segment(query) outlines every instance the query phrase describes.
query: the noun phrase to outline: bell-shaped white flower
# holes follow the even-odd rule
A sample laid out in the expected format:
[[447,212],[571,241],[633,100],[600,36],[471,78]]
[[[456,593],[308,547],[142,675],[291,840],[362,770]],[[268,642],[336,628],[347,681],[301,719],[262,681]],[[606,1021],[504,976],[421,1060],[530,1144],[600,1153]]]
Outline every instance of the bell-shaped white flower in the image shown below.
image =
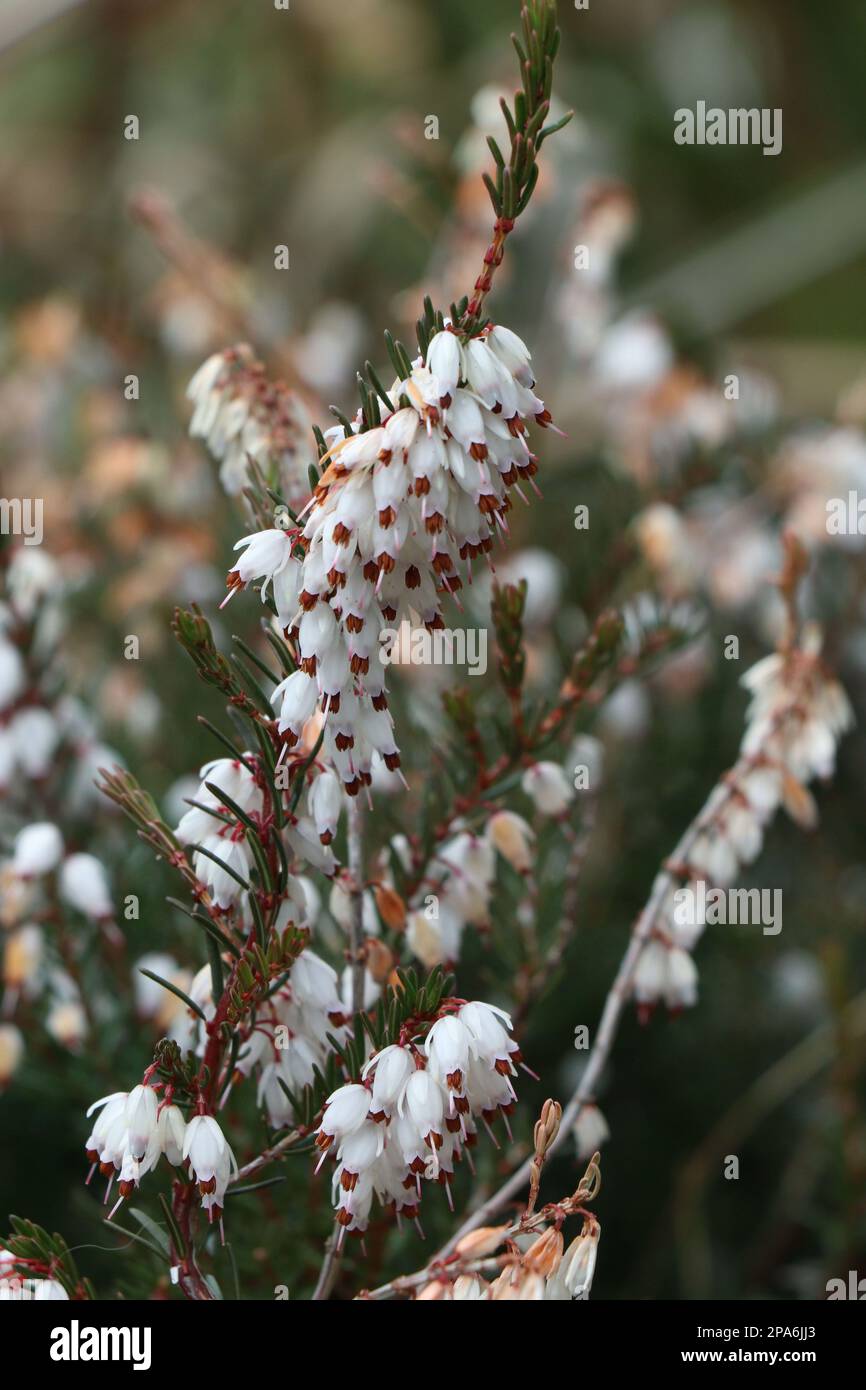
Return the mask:
[[100,861],[93,854],[77,853],[68,857],[60,868],[59,889],[61,896],[72,906],[84,915],[99,920],[113,917],[113,907],[106,872]]
[[494,813],[487,824],[487,836],[498,851],[517,872],[523,874],[528,873],[532,866],[533,858],[532,846],[534,837],[532,829],[524,819],[515,813],[505,810]]
[[464,1075],[475,1046],[475,1039],[464,1022],[458,1017],[446,1015],[434,1023],[427,1036],[425,1046],[430,1071],[437,1080],[450,1091],[462,1092],[464,1088]]
[[366,1119],[370,1109],[370,1092],[363,1086],[356,1084],[348,1084],[339,1088],[328,1097],[322,1120],[316,1132],[317,1137],[316,1142],[320,1148],[327,1149],[335,1139],[339,1144],[346,1137],[359,1129]]
[[362,1074],[366,1078],[375,1067],[372,1089],[371,1114],[390,1116],[394,1111],[406,1081],[415,1069],[415,1064],[412,1056],[408,1049],[397,1044],[391,1044],[372,1056],[366,1064]]
[[553,817],[558,817],[564,814],[574,797],[574,790],[561,767],[556,763],[549,761],[543,761],[534,764],[525,771],[521,784],[523,790],[532,800],[536,808],[541,814]]
[[56,825],[50,822],[35,822],[19,831],[14,842],[12,866],[14,872],[21,877],[34,877],[52,872],[58,865],[64,853],[64,846],[62,834]]
[[183,1145],[183,1158],[189,1162],[190,1172],[203,1197],[209,1197],[212,1201],[205,1203],[212,1220],[215,1211],[222,1208],[226,1189],[231,1173],[237,1171],[237,1164],[233,1152],[216,1120],[212,1116],[196,1115],[187,1124]]
[[167,1160],[174,1167],[179,1167],[183,1160],[183,1155],[186,1130],[186,1121],[180,1108],[173,1104],[165,1104],[160,1108],[157,1129],[159,1145]]
[[326,770],[316,775],[309,790],[307,800],[310,813],[322,843],[328,845],[333,840],[345,798],[341,782],[332,771]]
[[158,1121],[158,1104],[155,1089],[145,1084],[141,1084],[134,1087],[127,1097],[125,1116],[128,1131],[127,1144],[130,1153],[135,1160],[142,1160],[157,1131]]
[[456,334],[446,330],[438,333],[432,337],[428,346],[426,365],[439,384],[443,395],[452,394],[460,381],[463,370],[463,354],[459,338]]

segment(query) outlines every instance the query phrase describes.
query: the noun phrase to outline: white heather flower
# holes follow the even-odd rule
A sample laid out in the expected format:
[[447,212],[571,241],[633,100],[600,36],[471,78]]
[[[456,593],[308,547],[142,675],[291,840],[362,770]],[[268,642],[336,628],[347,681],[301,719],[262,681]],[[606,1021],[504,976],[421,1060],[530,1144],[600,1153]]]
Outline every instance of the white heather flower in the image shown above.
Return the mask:
[[370,1109],[370,1093],[363,1085],[349,1084],[339,1088],[328,1097],[324,1114],[316,1133],[316,1144],[323,1149],[327,1149],[335,1140],[339,1146],[343,1139],[360,1128],[366,1119]]
[[87,1119],[96,1111],[100,1112],[85,1145],[87,1156],[93,1164],[100,1164],[101,1170],[108,1173],[115,1169],[120,1169],[125,1148],[127,1128],[126,1123],[126,1092],[117,1092],[95,1101],[86,1112]]
[[59,892],[66,902],[86,916],[96,919],[105,919],[113,916],[113,907],[105,869],[95,856],[85,853],[77,853],[68,857],[61,866],[59,878]]
[[269,477],[272,465],[279,470],[275,481],[292,506],[308,495],[306,471],[309,451],[304,443],[309,424],[305,408],[299,398],[283,384],[270,382],[261,363],[256,362],[249,346],[242,344],[209,357],[193,376],[186,394],[195,407],[189,429],[192,437],[202,438],[211,452],[220,462],[220,481],[228,494],[237,495],[249,480],[249,459],[253,459]]
[[289,899],[297,905],[301,921],[311,928],[315,926],[320,915],[322,903],[320,892],[312,879],[304,875],[298,874],[292,878],[288,887]]
[[12,1023],[0,1023],[0,1089],[6,1087],[18,1069],[24,1054],[24,1041],[23,1036],[19,1029]]
[[[191,799],[213,810],[228,809],[228,805],[206,785],[215,786],[226,794],[233,803],[248,813],[260,812],[263,802],[263,796],[249,767],[237,759],[221,758],[204,765],[200,771],[201,784]],[[219,829],[221,821],[193,805],[182,817],[175,832],[182,844],[199,843]]]
[[307,804],[321,841],[327,845],[333,840],[344,801],[344,795],[340,781],[334,773],[326,769],[315,777],[307,795]]
[[332,967],[309,949],[304,949],[291,969],[290,982],[293,996],[301,1005],[309,1005],[328,1015],[339,1015],[343,1012],[338,991],[338,981],[336,973]]
[[173,1167],[179,1167],[183,1160],[186,1126],[186,1121],[180,1108],[173,1104],[164,1104],[160,1107],[157,1125],[157,1138],[160,1150],[164,1153],[167,1160]]
[[713,830],[709,830],[696,837],[689,855],[689,862],[696,875],[705,877],[713,885],[725,887],[732,883],[737,876],[739,866],[734,848],[724,835]]
[[588,1159],[610,1138],[610,1132],[607,1122],[597,1105],[587,1103],[581,1107],[573,1127],[578,1159]]
[[334,1178],[334,1189],[337,1195],[336,1207],[338,1223],[346,1230],[362,1233],[367,1229],[374,1191],[372,1178],[367,1174],[359,1181],[344,1186],[342,1182],[342,1168],[338,1166]]
[[524,342],[512,331],[501,325],[497,325],[492,328],[487,337],[487,345],[518,382],[531,387],[534,383],[530,366],[531,359],[529,351]]
[[763,844],[763,833],[760,820],[748,802],[736,801],[725,810],[722,826],[722,832],[730,843],[733,850],[741,864],[751,864],[760,852]]
[[442,331],[431,338],[428,348],[427,359],[427,366],[440,385],[442,395],[451,394],[457,386],[463,371],[463,353],[458,336],[450,331]]
[[7,588],[12,606],[25,622],[31,622],[45,599],[51,596],[59,584],[60,576],[56,561],[40,546],[23,545],[14,551],[7,573]]
[[54,715],[47,710],[36,706],[20,710],[10,722],[9,732],[14,744],[16,761],[22,772],[31,779],[43,779],[51,769],[54,755],[60,741],[60,730]]
[[576,1238],[567,1249],[562,1259],[555,1281],[561,1284],[573,1299],[585,1299],[588,1295],[592,1285],[597,1256],[598,1240],[598,1233],[597,1229]]
[[516,1051],[516,1046],[508,1036],[512,1026],[512,1020],[504,1010],[480,1001],[471,1001],[461,1007],[457,1016],[459,1020],[468,1031],[473,1040],[472,1050],[477,1057],[488,1065],[496,1067],[504,1063],[506,1071],[512,1069],[507,1064],[512,1053]]
[[215,1210],[222,1209],[227,1185],[232,1172],[237,1172],[237,1165],[233,1152],[216,1120],[208,1115],[196,1115],[188,1122],[184,1137],[182,1155],[189,1163],[191,1175],[205,1200],[203,1204],[209,1212],[211,1221]]
[[139,1161],[143,1159],[157,1132],[158,1113],[156,1090],[145,1084],[140,1084],[133,1088],[127,1098],[125,1117],[128,1131],[127,1146],[133,1158]]
[[462,1095],[465,1085],[465,1074],[471,1055],[476,1050],[476,1039],[459,1017],[446,1015],[433,1024],[425,1041],[425,1049],[429,1070],[439,1083],[448,1090]]
[[33,1301],[69,1301],[69,1296],[62,1284],[54,1279],[38,1279],[30,1281]]
[[541,814],[556,817],[563,815],[574,796],[574,790],[563,770],[558,764],[548,761],[543,761],[530,766],[523,776],[521,784],[523,790],[532,800],[536,808]]
[[489,839],[463,832],[445,844],[438,855],[445,872],[442,888],[446,901],[444,910],[454,912],[466,922],[481,926],[486,924],[496,865],[495,852]]
[[290,732],[292,742],[296,742],[300,737],[306,724],[316,709],[318,696],[316,681],[299,669],[294,672],[276,687],[271,696],[272,706],[276,709],[279,700],[279,733]]
[[17,647],[0,635],[0,710],[8,708],[23,692],[26,686],[26,671],[23,657]]
[[691,955],[681,948],[673,947],[667,951],[667,969],[664,993],[665,1000],[669,1009],[674,1011],[693,1006],[697,998],[698,972]]
[[372,1116],[393,1115],[404,1086],[415,1067],[414,1060],[408,1049],[393,1043],[372,1056],[365,1065],[362,1075],[365,1079],[374,1068],[370,1108]]
[[283,570],[292,563],[292,538],[282,528],[274,528],[264,531],[251,533],[237,542],[234,548],[243,552],[236,563],[229,572],[230,576],[236,575],[238,583],[245,585],[255,580],[263,580],[262,599],[266,596],[268,587]]
[[382,1126],[366,1119],[361,1126],[340,1143],[339,1154],[341,1169],[341,1185],[349,1190],[355,1186],[360,1176],[368,1171],[382,1152],[385,1140]]
[[63,838],[57,826],[50,822],[37,822],[23,828],[15,838],[12,863],[14,872],[23,877],[32,877],[52,872],[57,866],[63,856],[64,850]]
[[79,1048],[87,1036],[89,1029],[86,1013],[82,1004],[78,999],[68,999],[54,1002],[45,1018],[45,1029],[57,1042],[73,1051]]
[[487,823],[486,833],[491,842],[498,851],[517,872],[523,874],[529,871],[533,863],[532,846],[534,837],[532,829],[524,819],[515,813],[504,810],[495,813]]
[[433,1149],[437,1148],[437,1140],[441,1140],[447,1102],[445,1092],[430,1073],[425,1070],[415,1070],[408,1079],[398,1102],[398,1113],[411,1121],[421,1139]]
[[651,1007],[663,996],[667,982],[667,947],[660,941],[653,939],[645,945],[638,959],[633,978],[633,991],[635,999],[640,1006]]
[[772,818],[782,799],[782,778],[777,768],[759,765],[745,774],[740,785],[740,790],[757,817],[765,823]]
[[[224,910],[230,908],[244,888],[229,870],[247,882],[251,866],[251,853],[243,836],[235,839],[229,827],[224,828],[230,832],[226,835],[221,831],[207,835],[200,843],[202,850],[208,852],[195,851],[193,858],[193,866],[197,876],[210,892],[217,906]],[[222,862],[217,862],[210,855],[215,855]]]

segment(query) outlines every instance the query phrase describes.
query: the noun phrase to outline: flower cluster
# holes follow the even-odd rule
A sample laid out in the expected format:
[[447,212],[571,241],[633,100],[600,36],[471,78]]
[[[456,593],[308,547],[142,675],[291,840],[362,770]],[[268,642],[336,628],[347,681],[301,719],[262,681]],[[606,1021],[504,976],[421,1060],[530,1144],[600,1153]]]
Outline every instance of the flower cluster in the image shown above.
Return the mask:
[[220,461],[220,480],[228,495],[238,495],[249,481],[249,460],[259,465],[269,482],[279,487],[291,506],[299,505],[309,493],[308,466],[313,461],[303,441],[309,434],[309,422],[303,403],[286,385],[268,381],[263,365],[255,359],[250,347],[243,344],[208,357],[190,382],[187,393],[194,407],[190,428],[191,436],[203,439],[211,453]]
[[[486,927],[495,878],[497,853],[519,874],[527,875],[534,862],[534,831],[527,821],[514,811],[500,810],[488,818],[482,835],[460,829],[440,846],[423,873],[423,903],[413,904],[406,921],[407,941],[414,955],[430,968],[438,964],[457,962],[462,938],[466,926]],[[522,777],[522,787],[539,815],[557,817],[565,814],[575,793],[559,764],[545,761],[530,765]],[[399,836],[391,844],[399,857],[403,846]]]
[[[548,1226],[537,1234],[515,1236],[511,1243],[516,1252],[503,1261],[504,1267],[496,1278],[489,1281],[479,1272],[462,1273],[449,1280],[444,1272],[424,1285],[417,1294],[417,1301],[567,1301],[586,1300],[591,1290],[597,1257],[600,1228],[596,1219],[589,1214],[585,1219],[581,1233],[566,1247],[561,1230],[555,1225]],[[461,1265],[482,1259],[501,1246],[507,1233],[507,1227],[480,1228],[463,1238],[457,1248]]]
[[[820,634],[813,628],[805,630],[798,645],[763,658],[741,678],[751,697],[738,763],[715,790],[687,836],[686,863],[675,866],[692,890],[691,901],[699,901],[698,884],[724,890],[734,883],[742,867],[753,862],[762,850],[765,828],[782,806],[796,822],[809,829],[817,822],[817,810],[806,783],[833,775],[837,742],[854,722],[851,707],[842,686],[827,674],[820,660]],[[697,970],[690,953],[706,926],[705,915],[678,910],[680,889],[663,881],[671,876],[667,869],[662,874],[663,895],[657,924],[637,963],[633,981],[634,997],[644,1012],[662,999],[672,1011],[694,1005],[697,997]]]
[[293,1110],[285,1089],[296,1095],[314,1080],[314,1068],[322,1070],[332,1047],[330,1038],[342,1043],[346,1035],[347,1014],[340,995],[337,974],[333,968],[307,947],[294,963],[287,983],[258,1011],[255,1024],[240,1047],[236,1069],[246,1076],[255,1068],[259,1069],[258,1104],[265,1109],[271,1127],[279,1128],[293,1120]]
[[[56,562],[42,549],[21,545],[10,552],[3,574],[3,598],[0,602],[0,838],[9,851],[0,861],[0,924],[6,929],[2,945],[2,1006],[5,1019],[15,1019],[19,1001],[41,1000],[41,1021],[50,1037],[66,1048],[78,1048],[88,1033],[88,1019],[75,976],[77,952],[71,960],[56,949],[56,923],[65,931],[72,913],[82,914],[116,945],[114,910],[106,869],[94,854],[71,846],[80,842],[79,820],[92,808],[94,774],[98,763],[115,755],[98,741],[89,717],[76,700],[65,694],[56,656],[64,625],[62,574]],[[3,1025],[0,1086],[10,1081],[24,1054],[24,1037],[11,1020]]]
[[456,1165],[475,1144],[478,1118],[490,1132],[490,1123],[501,1113],[505,1120],[517,1101],[512,1081],[522,1057],[510,1034],[511,1020],[502,1010],[482,1002],[444,1001],[448,1010],[435,1020],[422,1042],[405,1039],[373,1054],[364,1067],[361,1081],[344,1085],[330,1095],[315,1139],[323,1157],[334,1153],[337,1163],[334,1179],[334,1201],[341,1234],[366,1230],[374,1195],[382,1206],[417,1220],[423,1179],[444,1185],[451,1203],[450,1182]]
[[401,763],[389,711],[380,643],[382,628],[406,619],[431,631],[443,627],[442,598],[462,588],[461,564],[471,577],[472,560],[490,553],[495,532],[506,533],[511,488],[533,478],[538,466],[527,441],[527,420],[548,426],[552,418],[534,392],[529,353],[520,338],[499,325],[464,343],[448,328],[434,335],[425,356],[391,387],[382,423],[366,429],[360,417],[349,434],[331,430],[323,471],[302,530],[275,528],[244,537],[238,544],[243,553],[229,574],[230,589],[261,580],[263,600],[271,588],[280,624],[296,638],[300,666],[272,694],[281,732],[293,745],[318,707],[325,717],[325,752],[352,796],[371,781],[375,758],[394,771]]
[[[257,756],[249,752],[243,759],[219,758],[200,768],[201,785],[174,832],[182,844],[194,846],[193,867],[220,910],[228,911],[238,901],[253,864],[253,855],[244,825],[237,818],[236,807],[256,825],[264,825],[266,807],[262,780],[257,774]],[[337,778],[326,770],[314,769],[299,806],[282,833],[284,848],[290,859],[296,858],[331,876],[337,865],[330,847],[342,807],[343,793]],[[289,884],[299,910],[303,913],[306,899],[295,878]]]
[[[39,688],[39,668],[43,654],[39,649],[56,639],[56,613],[50,612],[46,601],[56,593],[59,586],[59,576],[55,562],[40,549],[21,547],[11,557],[5,579],[6,601],[0,604],[0,792],[8,790],[16,779],[39,780],[47,775],[61,740],[62,732],[60,722]],[[33,652],[33,659],[28,661],[28,649]],[[47,630],[55,626],[53,635]]]
[[128,1093],[118,1092],[96,1101],[87,1111],[87,1117],[99,1112],[84,1148],[92,1165],[88,1182],[96,1167],[109,1179],[106,1200],[116,1176],[120,1194],[118,1202],[131,1196],[145,1174],[154,1169],[162,1154],[174,1168],[187,1163],[191,1176],[198,1186],[203,1206],[211,1221],[221,1216],[227,1186],[232,1173],[238,1171],[234,1155],[218,1123],[211,1115],[197,1114],[187,1122],[180,1108],[167,1097],[160,1104],[155,1087],[143,1082]]

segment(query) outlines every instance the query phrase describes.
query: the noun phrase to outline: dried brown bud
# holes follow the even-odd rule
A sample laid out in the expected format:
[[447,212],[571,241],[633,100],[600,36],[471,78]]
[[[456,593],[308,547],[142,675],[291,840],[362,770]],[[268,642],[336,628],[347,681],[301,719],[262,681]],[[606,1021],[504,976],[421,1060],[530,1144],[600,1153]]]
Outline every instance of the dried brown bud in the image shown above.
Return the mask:
[[402,898],[394,889],[379,883],[375,888],[374,893],[376,905],[382,920],[388,928],[394,931],[404,931],[406,922],[406,907]]
[[562,1115],[562,1106],[557,1102],[548,1098],[543,1105],[539,1119],[536,1123],[534,1131],[535,1154],[542,1160],[559,1133]]
[[480,1227],[464,1236],[456,1245],[456,1253],[465,1259],[478,1259],[483,1258],[495,1252],[502,1243],[508,1228],[504,1225],[492,1227]]
[[388,947],[378,938],[368,937],[365,943],[365,957],[367,968],[377,984],[384,984],[388,979],[394,966],[394,956]]
[[524,1257],[525,1267],[548,1278],[555,1274],[561,1261],[564,1249],[564,1239],[561,1232],[554,1227],[549,1227],[535,1241]]

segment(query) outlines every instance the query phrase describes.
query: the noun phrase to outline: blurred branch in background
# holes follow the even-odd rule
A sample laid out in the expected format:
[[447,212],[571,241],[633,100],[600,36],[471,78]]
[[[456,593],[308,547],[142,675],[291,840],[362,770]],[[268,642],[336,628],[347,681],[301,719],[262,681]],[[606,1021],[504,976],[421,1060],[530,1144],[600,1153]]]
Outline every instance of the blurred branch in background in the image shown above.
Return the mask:
[[695,251],[678,255],[672,267],[643,281],[624,298],[627,307],[650,304],[687,322],[692,329],[708,336],[729,330],[751,315],[854,260],[866,250],[866,163],[860,162],[805,191],[791,195],[780,204]]
[[83,6],[88,0],[30,0],[27,5],[8,4],[0,15],[0,56],[54,20],[75,9]]

